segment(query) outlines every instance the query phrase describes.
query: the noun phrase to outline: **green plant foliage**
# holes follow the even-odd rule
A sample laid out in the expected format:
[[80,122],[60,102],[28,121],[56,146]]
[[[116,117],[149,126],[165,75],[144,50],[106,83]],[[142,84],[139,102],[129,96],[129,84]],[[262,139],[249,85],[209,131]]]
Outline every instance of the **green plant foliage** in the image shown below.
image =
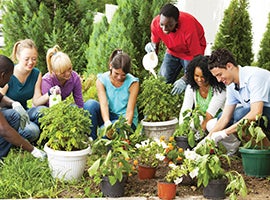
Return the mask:
[[247,119],[242,119],[239,123],[237,127],[237,133],[239,138],[242,142],[244,144],[243,147],[246,148],[264,149],[266,148],[264,145],[263,140],[267,137],[266,135],[266,131],[268,131],[264,128],[262,127],[267,127],[268,121],[267,117],[266,116],[258,115],[256,116],[256,120],[252,121]]
[[179,109],[180,99],[179,95],[172,95],[171,92],[173,86],[171,84],[167,84],[164,79],[163,77],[154,78],[154,76],[149,76],[151,77],[146,78],[142,84],[141,87],[141,91],[138,97],[138,104],[140,109],[141,109],[146,121],[156,122],[159,121],[166,121],[171,119],[177,115],[178,115]]
[[224,16],[216,36],[212,50],[215,50],[219,48],[225,48],[232,52],[236,59],[238,63],[244,66],[250,66],[253,60],[254,56],[252,52],[252,26],[248,11],[248,0],[232,0],[229,6],[224,12]]
[[26,153],[22,156],[22,151],[12,150],[4,160],[4,162],[0,162],[0,199],[7,199],[38,198],[43,198],[47,197],[52,198],[56,197],[60,191],[57,191],[57,182],[52,177],[47,162],[42,162],[38,159],[34,158],[30,153]]
[[11,1],[5,0],[2,3],[2,9],[4,10],[3,19],[3,32],[5,40],[5,46],[4,50],[5,54],[10,55],[14,44],[20,39],[30,38],[37,44],[39,55],[39,60],[38,67],[44,74],[47,70],[46,63],[46,54],[47,50],[57,44],[61,47],[63,51],[69,55],[72,61],[74,69],[79,73],[84,71],[86,67],[85,49],[87,48],[89,40],[89,36],[92,32],[93,12],[89,12],[93,4],[86,0],[80,1],[73,0],[66,2],[54,0],[37,1],[33,0],[22,1],[18,0]]
[[38,145],[45,141],[46,141],[49,147],[56,150],[62,150],[71,151],[85,149],[88,145],[88,135],[90,135],[90,128],[91,124],[90,115],[88,111],[66,102],[67,101],[63,101],[49,108],[45,108],[41,110],[42,117],[39,118],[40,126],[42,131],[39,138]]
[[270,70],[270,37],[270,12],[268,16],[268,21],[265,33],[264,32],[263,38],[260,44],[260,50],[258,54],[258,66],[264,68],[268,70]]

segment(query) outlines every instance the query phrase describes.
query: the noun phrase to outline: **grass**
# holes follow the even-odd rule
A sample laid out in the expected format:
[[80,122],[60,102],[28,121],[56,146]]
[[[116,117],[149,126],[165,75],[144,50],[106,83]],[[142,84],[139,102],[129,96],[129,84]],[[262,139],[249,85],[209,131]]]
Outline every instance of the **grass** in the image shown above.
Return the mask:
[[26,198],[63,198],[67,197],[72,198],[85,198],[102,197],[101,193],[98,188],[91,180],[87,174],[79,181],[75,181],[63,182],[59,180],[52,178],[50,170],[47,161],[41,161],[35,158],[27,152],[20,150],[16,149],[12,149],[6,158],[4,158],[4,161],[0,161],[0,199],[13,198],[19,199]]

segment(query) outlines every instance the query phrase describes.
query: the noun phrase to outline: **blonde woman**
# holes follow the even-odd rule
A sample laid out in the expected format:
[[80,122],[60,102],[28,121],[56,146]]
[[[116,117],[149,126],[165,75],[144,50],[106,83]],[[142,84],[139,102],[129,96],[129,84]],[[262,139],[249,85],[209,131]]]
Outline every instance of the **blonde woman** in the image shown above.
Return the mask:
[[[48,94],[42,95],[41,90],[41,82],[42,76],[40,70],[36,66],[38,57],[38,53],[37,48],[34,42],[30,39],[26,39],[18,41],[14,45],[12,55],[12,59],[15,64],[14,73],[11,77],[8,83],[2,89],[2,94],[4,94],[13,100],[18,102],[26,109],[30,119],[30,123],[28,123],[24,129],[19,128],[19,133],[25,138],[31,142],[32,142],[38,139],[40,132],[39,128],[38,123],[39,110],[41,109],[48,99]],[[27,103],[29,99],[32,99],[33,108],[28,108]]]
[[[60,46],[56,45],[54,47],[49,49],[47,52],[46,58],[48,71],[42,78],[42,93],[44,94],[48,93],[52,93],[51,88],[55,88],[53,92],[61,94],[62,100],[64,100],[71,94],[72,94],[76,105],[81,108],[84,106],[84,103],[82,95],[82,87],[80,78],[78,74],[74,71],[72,67],[72,63],[68,55],[60,50]],[[48,106],[49,98],[46,103]]]

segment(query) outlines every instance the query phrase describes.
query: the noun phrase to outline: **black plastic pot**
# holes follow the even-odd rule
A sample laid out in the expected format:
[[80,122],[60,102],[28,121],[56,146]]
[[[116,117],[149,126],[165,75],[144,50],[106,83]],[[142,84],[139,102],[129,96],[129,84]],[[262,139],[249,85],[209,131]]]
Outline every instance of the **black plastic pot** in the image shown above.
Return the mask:
[[225,199],[226,197],[225,190],[227,186],[227,181],[224,177],[223,179],[216,179],[210,180],[207,186],[203,188],[203,196],[208,199]]
[[185,136],[175,136],[174,138],[176,142],[176,145],[180,148],[184,149],[184,150],[188,149],[192,149],[191,148],[188,143],[188,138]]
[[103,177],[101,184],[101,190],[104,196],[107,197],[120,197],[124,196],[125,188],[126,180],[127,182],[127,178],[125,175],[120,183],[120,181],[115,181],[117,182],[113,185],[110,184],[109,179],[106,175],[105,177]]

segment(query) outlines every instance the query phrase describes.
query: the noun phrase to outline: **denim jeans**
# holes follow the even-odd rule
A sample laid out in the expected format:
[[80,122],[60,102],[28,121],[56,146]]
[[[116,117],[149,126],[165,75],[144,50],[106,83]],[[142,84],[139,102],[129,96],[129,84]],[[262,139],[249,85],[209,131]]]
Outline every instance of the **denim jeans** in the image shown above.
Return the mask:
[[191,61],[181,59],[173,56],[167,53],[165,53],[163,62],[162,63],[159,74],[164,77],[165,77],[167,83],[173,83],[175,82],[183,67],[184,67],[184,73],[186,73],[186,68],[188,64]]
[[[89,111],[89,112],[91,116],[92,126],[90,127],[91,133],[91,135],[90,135],[94,141],[97,137],[97,129],[98,127],[102,127],[104,126],[104,122],[102,118],[100,107],[100,103],[98,101],[91,99],[84,103],[84,109]],[[110,121],[113,123],[117,120],[118,120],[119,116],[117,114],[109,112]],[[134,131],[136,128],[136,127],[133,123],[131,127]]]
[[[16,130],[18,130],[20,123],[20,117],[19,113],[12,109],[10,109],[2,108],[0,112],[3,114],[10,126],[14,128]],[[7,156],[7,155],[9,151],[12,146],[12,144],[8,142],[2,137],[0,137],[0,160],[3,157]]]
[[29,114],[30,123],[26,125],[24,129],[19,128],[19,134],[30,142],[34,142],[38,139],[40,134],[40,130],[38,120],[40,116],[40,109],[44,108],[48,108],[45,106],[36,106],[38,107],[33,107],[27,110],[28,116]]

